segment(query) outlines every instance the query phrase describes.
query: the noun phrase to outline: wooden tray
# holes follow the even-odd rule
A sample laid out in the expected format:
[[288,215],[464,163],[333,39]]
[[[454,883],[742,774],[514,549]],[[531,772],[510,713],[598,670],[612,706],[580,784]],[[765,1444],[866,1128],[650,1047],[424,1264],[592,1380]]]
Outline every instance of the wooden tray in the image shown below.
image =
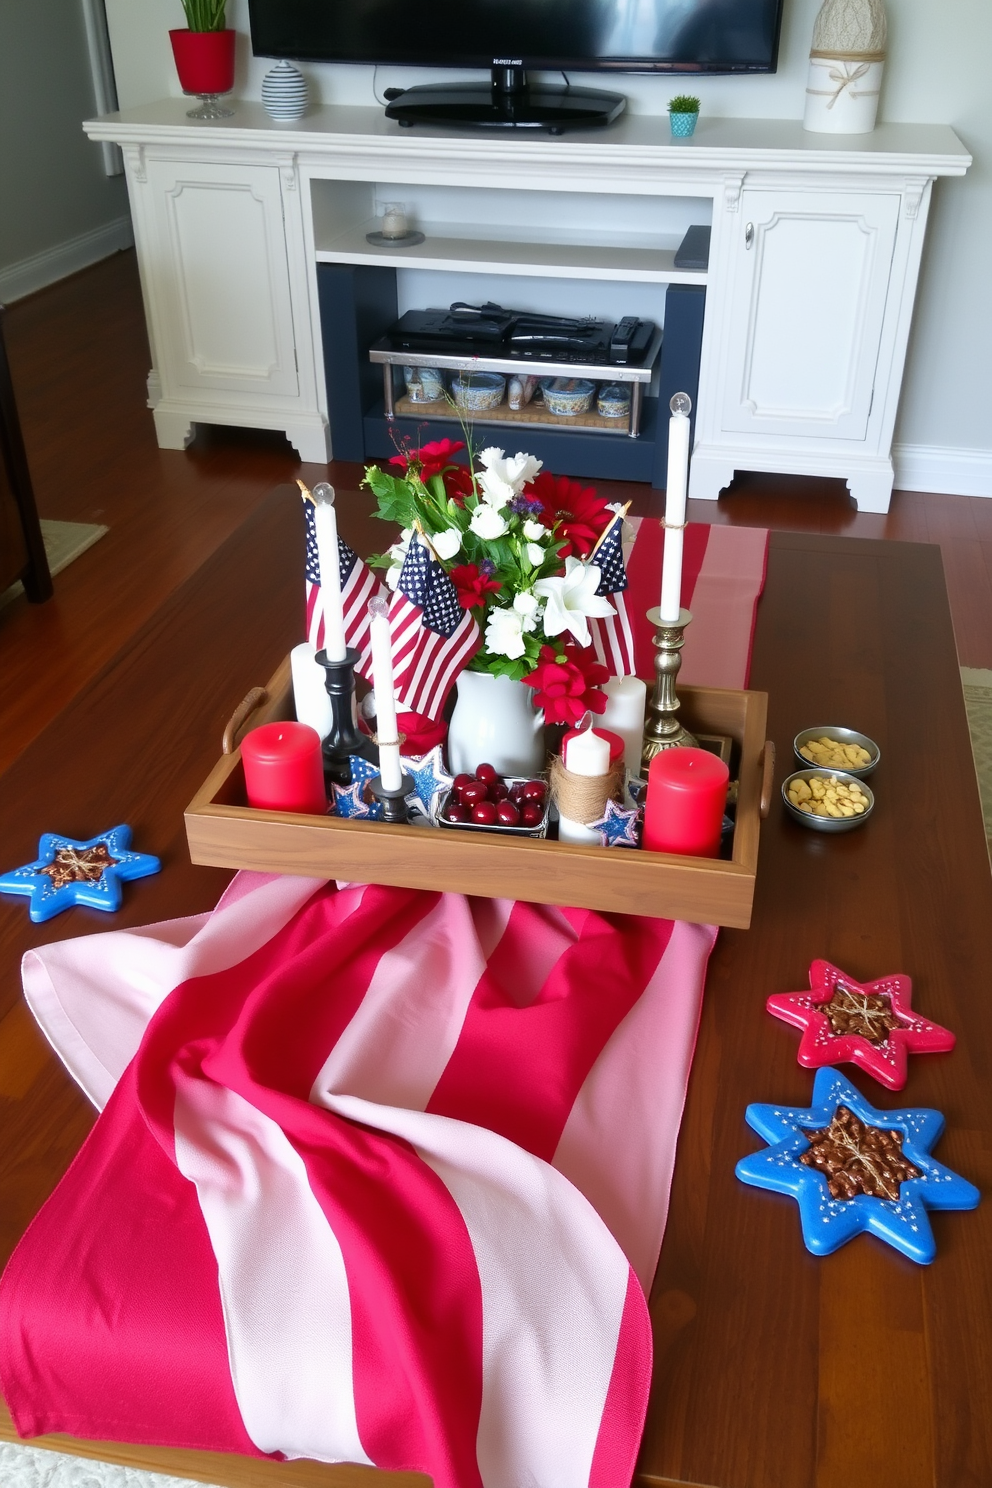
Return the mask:
[[290,668],[288,657],[267,685],[249,695],[225,730],[224,754],[186,810],[185,821],[192,863],[485,895],[748,928],[757,866],[760,817],[767,815],[771,794],[775,747],[765,740],[767,695],[759,692],[680,687],[683,722],[697,732],[730,734],[739,748],[739,793],[732,859],[701,859],[625,849],[607,849],[520,837],[495,841],[472,834],[259,810],[247,806],[236,732],[250,713],[253,725],[294,717]]

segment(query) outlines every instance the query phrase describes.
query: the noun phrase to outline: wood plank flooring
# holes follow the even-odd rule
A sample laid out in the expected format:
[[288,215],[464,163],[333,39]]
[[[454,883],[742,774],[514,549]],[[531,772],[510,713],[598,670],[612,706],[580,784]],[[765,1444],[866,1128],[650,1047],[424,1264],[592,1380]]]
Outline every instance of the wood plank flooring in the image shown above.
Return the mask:
[[[55,599],[38,607],[21,598],[0,611],[0,772],[7,768],[75,694],[90,685],[121,647],[252,512],[273,486],[294,480],[329,478],[338,489],[343,530],[355,541],[379,545],[380,533],[368,525],[369,498],[358,490],[362,467],[336,462],[329,468],[301,464],[281,434],[204,428],[186,452],[158,450],[145,396],[149,358],[134,253],[118,254],[11,307],[7,324],[9,352],[39,509],[42,517],[106,523],[109,535],[57,577]],[[841,482],[743,474],[717,503],[691,503],[692,520],[939,544],[941,548],[961,664],[992,668],[992,499],[897,492],[888,515],[857,513]],[[601,492],[633,501],[640,512],[660,511],[663,498],[645,486],[598,482]],[[127,718],[110,721],[126,734]]]

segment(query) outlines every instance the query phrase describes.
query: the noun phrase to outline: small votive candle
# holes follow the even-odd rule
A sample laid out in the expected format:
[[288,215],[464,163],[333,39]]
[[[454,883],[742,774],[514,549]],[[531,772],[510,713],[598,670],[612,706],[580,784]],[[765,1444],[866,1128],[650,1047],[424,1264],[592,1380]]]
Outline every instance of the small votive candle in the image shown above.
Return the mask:
[[303,723],[290,721],[262,725],[246,735],[240,745],[248,804],[259,809],[325,815],[328,805],[323,772],[320,737],[315,729]]
[[398,238],[403,237],[409,232],[409,223],[404,204],[398,203],[389,203],[384,205],[381,221],[381,231],[383,236],[389,238]]
[[728,765],[716,755],[698,748],[672,748],[660,752],[652,759],[649,770],[642,846],[651,851],[714,858],[719,850],[729,777]]

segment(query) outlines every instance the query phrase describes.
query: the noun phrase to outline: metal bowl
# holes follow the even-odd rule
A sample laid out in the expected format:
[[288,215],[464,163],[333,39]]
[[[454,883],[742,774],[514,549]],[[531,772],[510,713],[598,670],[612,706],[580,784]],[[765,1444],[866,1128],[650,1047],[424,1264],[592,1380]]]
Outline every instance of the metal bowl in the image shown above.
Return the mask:
[[[465,830],[494,835],[506,835],[544,838],[547,834],[551,810],[550,793],[545,795],[543,815],[540,822],[534,827],[508,826],[498,823],[489,824],[470,822],[455,822],[445,819],[444,815],[451,793],[450,788],[441,798],[438,809],[437,824],[442,828],[454,830]],[[509,786],[539,777],[523,777],[503,776],[503,780]]]
[[[872,815],[874,807],[874,795],[870,788],[853,773],[811,767],[793,773],[783,781],[781,789],[783,803],[787,813],[795,820],[808,828],[829,833],[847,832],[865,824]],[[867,799],[868,804],[863,814],[839,818],[809,814],[794,806],[787,794],[789,786],[798,780],[810,781],[814,777],[847,785],[857,784]]]
[[880,760],[880,748],[870,737],[851,729],[837,726],[824,726],[803,729],[796,736],[794,742],[794,752],[798,763],[801,767],[810,769],[819,768],[806,759],[800,752],[801,747],[811,739],[826,737],[842,745],[857,745],[868,751],[871,757],[869,764],[861,767],[856,767],[851,764],[841,767],[823,766],[825,770],[841,768],[847,773],[862,781],[873,772]]

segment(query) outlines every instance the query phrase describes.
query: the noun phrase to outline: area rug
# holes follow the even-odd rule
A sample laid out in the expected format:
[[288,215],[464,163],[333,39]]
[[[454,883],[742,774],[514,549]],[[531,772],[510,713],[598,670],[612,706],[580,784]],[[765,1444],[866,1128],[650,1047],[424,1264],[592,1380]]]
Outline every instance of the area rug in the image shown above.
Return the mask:
[[962,667],[961,672],[964,695],[982,803],[986,835],[992,848],[992,670]]
[[[105,535],[109,529],[105,525],[41,519],[40,524],[50,571],[53,577],[61,572]],[[23,593],[23,584],[19,580],[0,594],[0,608]]]

